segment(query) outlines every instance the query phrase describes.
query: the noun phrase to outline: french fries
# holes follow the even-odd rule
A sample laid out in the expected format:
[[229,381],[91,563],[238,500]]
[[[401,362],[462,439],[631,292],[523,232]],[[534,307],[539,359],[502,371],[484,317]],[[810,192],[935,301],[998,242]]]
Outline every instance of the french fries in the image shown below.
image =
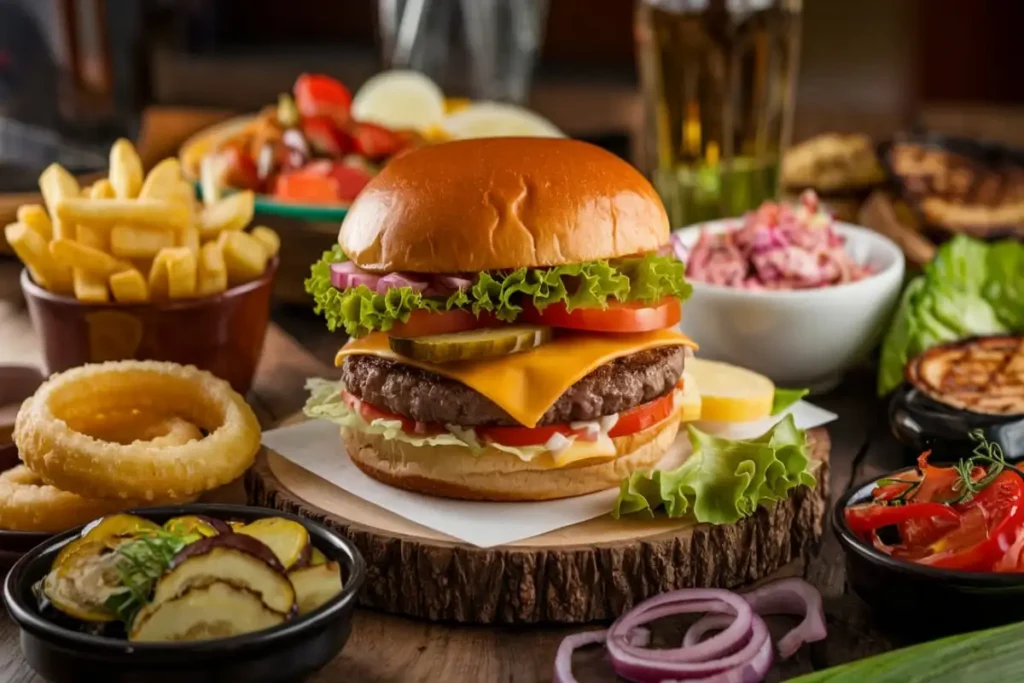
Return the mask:
[[149,297],[149,292],[146,280],[138,269],[132,268],[111,275],[109,279],[109,287],[115,301],[123,303],[138,303],[147,301]]
[[259,240],[244,232],[226,232],[222,248],[229,281],[232,285],[254,279],[262,274],[270,257],[267,251]]
[[105,303],[109,301],[109,294],[105,277],[98,273],[76,268],[72,270],[74,294],[79,301],[90,303]]
[[154,258],[160,250],[175,245],[174,233],[167,229],[128,225],[117,225],[110,229],[110,248],[113,255],[122,258]]
[[55,208],[58,202],[64,199],[80,196],[80,188],[78,182],[68,171],[58,164],[53,163],[42,174],[39,179],[40,189],[52,222],[52,234],[53,238],[73,237],[73,223],[67,223],[57,217]]
[[217,241],[211,241],[201,246],[198,266],[197,287],[197,295],[202,296],[208,296],[222,292],[227,289],[228,277],[222,247]]
[[45,288],[58,293],[67,293],[72,291],[72,275],[70,269],[57,263],[51,254],[47,242],[43,237],[23,223],[13,223],[5,227],[5,237],[12,248],[25,265],[36,282]]
[[48,214],[43,206],[35,204],[19,206],[16,214],[18,222],[27,226],[36,232],[47,241],[51,239],[53,230],[52,224]]
[[114,191],[116,198],[124,200],[138,197],[143,184],[143,170],[141,161],[137,152],[132,144],[127,140],[122,138],[116,141],[111,149],[109,157],[109,179]]
[[49,251],[58,264],[74,269],[95,274],[99,276],[105,281],[110,275],[130,267],[102,250],[91,247],[74,240],[60,238],[49,243]]
[[254,212],[254,193],[250,191],[242,191],[230,195],[204,208],[200,214],[199,219],[200,234],[203,240],[216,238],[219,233],[226,231],[240,231],[251,222]]
[[198,202],[193,186],[184,179],[177,159],[165,159],[144,175],[139,155],[129,141],[121,139],[111,148],[109,176],[83,188],[61,165],[51,164],[38,179],[44,203],[20,206],[16,221],[5,228],[6,238],[36,283],[58,294],[72,294],[82,302],[97,304],[119,303],[130,304],[218,295],[232,286],[259,277],[280,248],[280,237],[267,227],[255,227],[250,234],[244,231],[254,216],[254,193],[241,191],[203,206]]
[[101,179],[91,186],[88,196],[91,199],[110,199],[115,198],[115,194],[114,189],[111,183],[108,179]]
[[177,159],[169,158],[157,164],[148,174],[138,195],[140,199],[172,199],[181,180],[181,168]]
[[280,250],[280,237],[271,229],[265,226],[256,226],[249,233],[262,244],[267,252],[269,257],[275,256]]
[[167,273],[168,291],[169,298],[176,299],[194,297],[197,283],[197,259],[195,254],[186,247],[176,247],[169,249],[165,249],[162,253],[165,257]]
[[110,199],[96,200],[81,198],[66,198],[58,201],[55,206],[57,217],[66,222],[99,226],[109,226],[115,224],[131,224],[173,229],[183,227],[188,224],[190,219],[188,207],[166,200],[145,199],[141,200]]

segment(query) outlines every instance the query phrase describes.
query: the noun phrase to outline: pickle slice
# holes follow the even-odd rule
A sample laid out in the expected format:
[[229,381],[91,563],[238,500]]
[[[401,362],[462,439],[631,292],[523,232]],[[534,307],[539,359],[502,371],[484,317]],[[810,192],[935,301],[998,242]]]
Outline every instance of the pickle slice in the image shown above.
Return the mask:
[[507,355],[532,349],[550,340],[553,332],[550,327],[530,325],[520,325],[497,328],[490,328],[457,333],[414,338],[389,338],[392,350],[407,357],[426,362],[441,364],[454,361],[471,360]]

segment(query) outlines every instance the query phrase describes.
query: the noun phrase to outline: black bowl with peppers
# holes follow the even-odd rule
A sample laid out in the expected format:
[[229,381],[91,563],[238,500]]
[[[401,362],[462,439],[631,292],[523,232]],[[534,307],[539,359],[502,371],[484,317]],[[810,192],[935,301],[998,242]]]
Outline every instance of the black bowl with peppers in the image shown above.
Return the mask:
[[928,452],[920,456],[917,467],[897,471],[852,488],[836,502],[831,521],[845,554],[849,587],[881,617],[880,624],[924,639],[1018,621],[1024,618],[1024,472],[1006,462],[998,445],[985,440],[981,433],[973,432],[975,450],[951,467],[931,465]]

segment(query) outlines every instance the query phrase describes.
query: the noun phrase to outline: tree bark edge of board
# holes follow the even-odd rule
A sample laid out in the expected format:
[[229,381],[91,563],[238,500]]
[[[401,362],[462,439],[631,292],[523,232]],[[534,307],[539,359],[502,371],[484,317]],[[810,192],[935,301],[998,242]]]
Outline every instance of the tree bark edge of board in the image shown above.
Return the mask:
[[788,498],[732,525],[700,525],[635,540],[558,548],[500,547],[485,549],[470,546],[398,537],[350,522],[305,503],[277,482],[264,456],[246,475],[245,484],[249,502],[312,519],[352,539],[367,562],[367,580],[359,599],[363,606],[434,621],[487,624],[548,623],[580,623],[613,619],[641,600],[669,590],[693,587],[735,588],[763,579],[792,561],[806,556],[821,539],[828,495],[828,436],[817,429],[811,446],[821,464],[816,473],[816,488],[799,487]]

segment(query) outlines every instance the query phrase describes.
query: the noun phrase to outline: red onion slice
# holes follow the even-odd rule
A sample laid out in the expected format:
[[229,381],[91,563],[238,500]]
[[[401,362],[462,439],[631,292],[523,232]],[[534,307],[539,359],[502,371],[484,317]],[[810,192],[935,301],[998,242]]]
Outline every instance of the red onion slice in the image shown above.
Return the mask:
[[456,276],[448,276],[442,275],[434,278],[434,281],[437,286],[447,288],[453,291],[457,291],[471,288],[474,282],[468,278]]
[[556,654],[552,683],[577,683],[572,673],[572,654],[578,649],[587,645],[605,642],[608,630],[602,630],[578,633],[568,636],[561,643]]
[[335,288],[343,290],[364,285],[376,291],[380,277],[363,271],[350,262],[340,262],[331,265],[331,283]]
[[398,272],[394,272],[380,278],[377,283],[377,292],[382,294],[393,288],[403,288],[407,287],[418,293],[427,288],[428,283],[420,280],[416,280],[405,274]]
[[[804,643],[824,639],[826,631],[820,594],[809,584],[798,578],[778,581],[743,595],[717,589],[685,589],[664,594],[645,601],[619,618],[607,632],[589,632],[572,636],[563,641],[556,656],[554,678],[555,683],[575,683],[571,670],[571,658],[574,650],[588,644],[604,642],[616,674],[636,683],[675,681],[718,683],[757,683],[763,680],[774,660],[770,634],[761,615],[778,614],[804,615],[803,621],[778,642],[781,658],[789,657]],[[668,649],[648,649],[649,634],[642,626],[654,620],[673,615],[697,612],[708,613],[687,630],[680,648]],[[701,639],[711,631],[721,631],[706,640]]]
[[801,578],[789,578],[773,582],[743,595],[745,599],[757,613],[765,616],[778,614],[804,615],[804,620],[777,642],[780,656],[784,659],[792,655],[805,643],[820,641],[826,638],[827,631],[821,594],[811,585]]

